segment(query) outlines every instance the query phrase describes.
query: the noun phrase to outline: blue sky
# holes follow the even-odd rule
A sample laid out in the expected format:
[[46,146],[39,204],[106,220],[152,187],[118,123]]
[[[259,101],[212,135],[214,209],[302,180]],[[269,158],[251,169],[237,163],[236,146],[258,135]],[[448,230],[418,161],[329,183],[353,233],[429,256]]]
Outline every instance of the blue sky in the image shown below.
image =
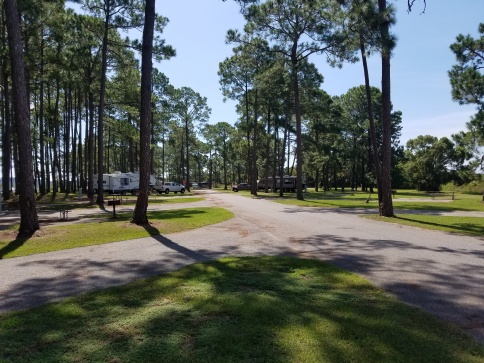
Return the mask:
[[[465,129],[465,124],[475,112],[475,107],[471,105],[462,106],[451,99],[451,89],[447,73],[455,62],[454,56],[449,47],[459,33],[476,35],[479,22],[484,22],[484,0],[427,0],[426,14],[421,14],[423,6],[418,0],[412,13],[406,13],[407,0],[398,0],[393,2],[397,8],[397,24],[391,30],[399,38],[392,60],[392,101],[395,109],[403,112],[402,144],[418,135],[429,134],[439,137],[447,136]],[[157,2],[157,12],[169,18],[170,22],[165,29],[163,37],[177,50],[177,57],[154,65],[161,71],[166,74],[175,87],[189,86],[207,99],[212,111],[210,123],[225,121],[232,124],[236,121],[235,102],[231,101],[223,102],[217,72],[219,63],[231,54],[232,45],[225,45],[225,35],[228,29],[242,29],[244,22],[235,0],[178,0]],[[323,57],[315,57],[311,60],[317,65],[325,79],[322,88],[331,95],[341,95],[350,88],[364,83],[361,63],[344,65],[342,69],[334,69],[326,65]],[[377,53],[369,59],[371,84],[380,88],[380,60]]]

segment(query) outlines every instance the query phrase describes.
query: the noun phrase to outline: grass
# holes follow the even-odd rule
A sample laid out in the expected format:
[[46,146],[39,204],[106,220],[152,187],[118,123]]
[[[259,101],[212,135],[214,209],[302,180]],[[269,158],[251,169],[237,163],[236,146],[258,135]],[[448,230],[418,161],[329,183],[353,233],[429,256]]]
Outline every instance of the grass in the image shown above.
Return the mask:
[[[378,209],[377,201],[378,197],[376,193],[362,192],[360,191],[356,192],[348,191],[344,193],[340,192],[315,192],[314,189],[308,189],[308,192],[304,193],[304,201],[296,200],[296,193],[285,193],[284,197],[280,198],[278,193],[269,193],[259,192],[257,198],[268,199],[284,204],[308,207],[333,208],[365,208]],[[394,208],[410,210],[461,211],[484,211],[484,204],[480,195],[472,195],[456,193],[456,199],[447,203],[443,203],[438,200],[449,200],[449,197],[437,197],[433,200],[424,192],[409,190],[399,190],[396,196],[393,198]],[[366,203],[368,196],[370,196],[370,202]],[[423,198],[425,201],[418,200]],[[414,201],[407,199],[415,199]]]
[[[377,209],[377,195],[366,192],[349,191],[345,192],[316,192],[311,188],[304,195],[304,201],[296,200],[296,193],[285,193],[281,199],[278,193],[267,193],[259,192],[257,198],[273,200],[279,203],[307,207],[332,208],[352,208]],[[484,212],[484,205],[481,195],[473,195],[461,193],[455,193],[455,200],[451,200],[449,196],[437,197],[433,200],[424,192],[412,190],[399,190],[393,198],[393,205],[398,215],[398,209],[405,210],[441,212],[466,211]],[[409,214],[402,214],[394,218],[387,218],[365,215],[365,218],[443,231],[480,236],[484,235],[484,219],[480,217],[469,217]],[[365,202],[370,195],[370,203]],[[443,202],[439,200],[449,200],[449,202]]]
[[[396,198],[393,199],[395,208],[403,209],[418,210],[452,211],[484,211],[484,204],[481,195],[474,195],[459,193],[455,193],[455,200],[446,203],[438,202],[440,200],[449,200],[449,197],[435,197],[434,202],[406,201],[400,201],[401,198],[410,199],[412,197],[406,197],[404,193],[399,193]],[[413,192],[412,194],[415,199],[427,198],[431,200],[425,193],[419,192],[419,194]]]
[[[192,203],[205,200],[206,199],[202,197],[188,196],[184,196],[182,197],[178,195],[170,194],[172,195],[167,195],[151,197],[149,199],[149,204],[177,204]],[[124,205],[135,205],[137,200],[137,196],[123,196],[122,203]],[[105,199],[105,204],[107,208],[112,208],[107,206],[107,202],[113,198],[107,197]]]
[[[36,199],[37,209],[46,209],[57,210],[65,207],[69,209],[82,208],[98,208],[97,204],[91,204],[89,199],[84,195],[79,199],[77,194],[62,194],[58,193],[54,201],[52,199],[52,194],[47,194]],[[185,193],[184,195],[171,193],[172,194],[154,194],[149,196],[149,204],[161,204],[168,203],[172,204],[177,203],[189,203],[201,201],[205,199],[190,193]],[[18,196],[14,195],[9,201],[3,201],[3,203],[7,204],[9,209],[18,209]],[[123,204],[132,205],[136,204],[137,196],[128,195],[122,196]],[[107,194],[104,197],[105,204],[107,205],[107,201],[113,198]]]
[[461,186],[457,186],[452,183],[448,183],[448,184],[442,186],[442,190],[447,191],[457,191],[461,193],[480,194],[481,196],[484,192],[484,179],[482,174],[477,174],[479,175],[475,175],[479,178],[467,184],[465,184]]
[[388,218],[376,216],[363,215],[362,217],[369,219],[401,224],[423,228],[448,232],[472,235],[480,236],[484,236],[484,218],[480,217],[441,216],[410,214],[397,215],[395,218]]
[[232,213],[222,208],[212,207],[190,208],[175,210],[153,211],[148,212],[149,226],[140,226],[130,223],[131,213],[117,213],[117,219],[112,219],[111,215],[95,215],[99,218],[96,222],[46,227],[38,231],[31,238],[16,238],[17,231],[12,229],[0,232],[0,258],[8,258],[79,247],[101,244],[156,235],[173,233],[183,231],[221,222],[233,217]]
[[30,310],[0,315],[0,361],[5,362],[184,362],[210,363],[243,362],[318,362],[399,362],[484,363],[484,348],[458,329],[418,309],[399,302],[359,277],[319,261],[285,258],[258,257],[254,258],[229,258],[192,265],[172,273],[50,304]]

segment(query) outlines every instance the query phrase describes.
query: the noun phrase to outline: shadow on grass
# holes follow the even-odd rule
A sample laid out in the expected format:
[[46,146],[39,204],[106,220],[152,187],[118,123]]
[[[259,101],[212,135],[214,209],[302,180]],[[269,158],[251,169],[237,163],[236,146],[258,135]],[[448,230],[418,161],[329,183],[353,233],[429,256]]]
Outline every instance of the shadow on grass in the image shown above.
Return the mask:
[[470,223],[457,223],[455,222],[451,225],[433,222],[424,221],[418,220],[414,220],[414,219],[397,216],[395,219],[423,225],[428,226],[436,227],[437,229],[446,228],[451,228],[463,233],[467,234],[471,234],[480,236],[484,236],[484,229],[481,225]]
[[[233,362],[411,362],[427,362],[456,363],[481,362],[484,357],[484,350],[461,332],[417,309],[400,303],[386,296],[363,280],[325,263],[302,259],[259,257],[255,258],[232,258],[194,264],[172,273],[159,277],[155,277],[27,311],[0,316],[0,360],[12,362],[40,361],[44,362],[93,361]],[[171,241],[159,239],[162,243],[189,256],[190,250],[179,247]]]
[[18,234],[16,238],[0,249],[0,259],[3,259],[3,257],[23,246],[23,244],[29,240],[33,235],[33,234],[27,236]]
[[[190,218],[196,215],[204,214],[208,213],[204,210],[199,208],[188,208],[184,209],[165,210],[153,211],[148,211],[147,214],[148,220],[152,219],[161,220],[167,220],[185,218]],[[102,215],[96,214],[85,216],[85,218],[90,218],[94,219],[99,218],[105,218],[105,222],[112,222],[129,221],[132,216],[132,211],[127,212],[123,211],[121,212],[116,212],[116,217],[114,219],[111,211],[111,215],[103,214]]]
[[143,227],[150,236],[155,236],[160,235],[160,231],[155,227],[149,224],[145,224],[147,225],[143,225]]

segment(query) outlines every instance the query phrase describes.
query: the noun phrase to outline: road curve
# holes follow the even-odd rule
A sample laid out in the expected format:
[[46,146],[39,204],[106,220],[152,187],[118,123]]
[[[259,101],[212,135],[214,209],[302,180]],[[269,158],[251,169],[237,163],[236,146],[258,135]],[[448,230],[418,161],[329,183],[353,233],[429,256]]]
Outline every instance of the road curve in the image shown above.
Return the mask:
[[[228,256],[269,255],[289,255],[324,260],[365,277],[400,300],[420,307],[459,326],[480,341],[484,343],[484,238],[464,236],[363,219],[350,210],[311,208],[283,205],[266,200],[254,199],[235,193],[226,193],[204,190],[205,201],[194,205],[216,205],[235,212],[235,218],[222,223],[187,232],[145,238],[16,258],[0,260],[0,312],[28,308],[82,293],[120,284],[177,269],[191,263]],[[74,221],[89,210],[73,210]],[[169,208],[183,208],[189,205],[176,204]],[[161,205],[151,205],[150,209]]]

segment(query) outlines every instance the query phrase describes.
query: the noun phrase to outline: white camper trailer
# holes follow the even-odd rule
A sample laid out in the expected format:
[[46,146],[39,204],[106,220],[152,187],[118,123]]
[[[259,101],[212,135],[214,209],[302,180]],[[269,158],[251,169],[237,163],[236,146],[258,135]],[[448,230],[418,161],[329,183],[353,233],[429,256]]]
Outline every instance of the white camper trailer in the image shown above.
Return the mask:
[[[139,189],[139,179],[140,181],[139,173],[134,173],[130,172],[126,173],[117,172],[112,174],[103,174],[103,187],[104,191],[110,194],[125,194],[130,193],[135,194]],[[97,193],[97,173],[94,177],[94,193]],[[156,185],[156,180],[154,176],[150,176],[150,186]]]

